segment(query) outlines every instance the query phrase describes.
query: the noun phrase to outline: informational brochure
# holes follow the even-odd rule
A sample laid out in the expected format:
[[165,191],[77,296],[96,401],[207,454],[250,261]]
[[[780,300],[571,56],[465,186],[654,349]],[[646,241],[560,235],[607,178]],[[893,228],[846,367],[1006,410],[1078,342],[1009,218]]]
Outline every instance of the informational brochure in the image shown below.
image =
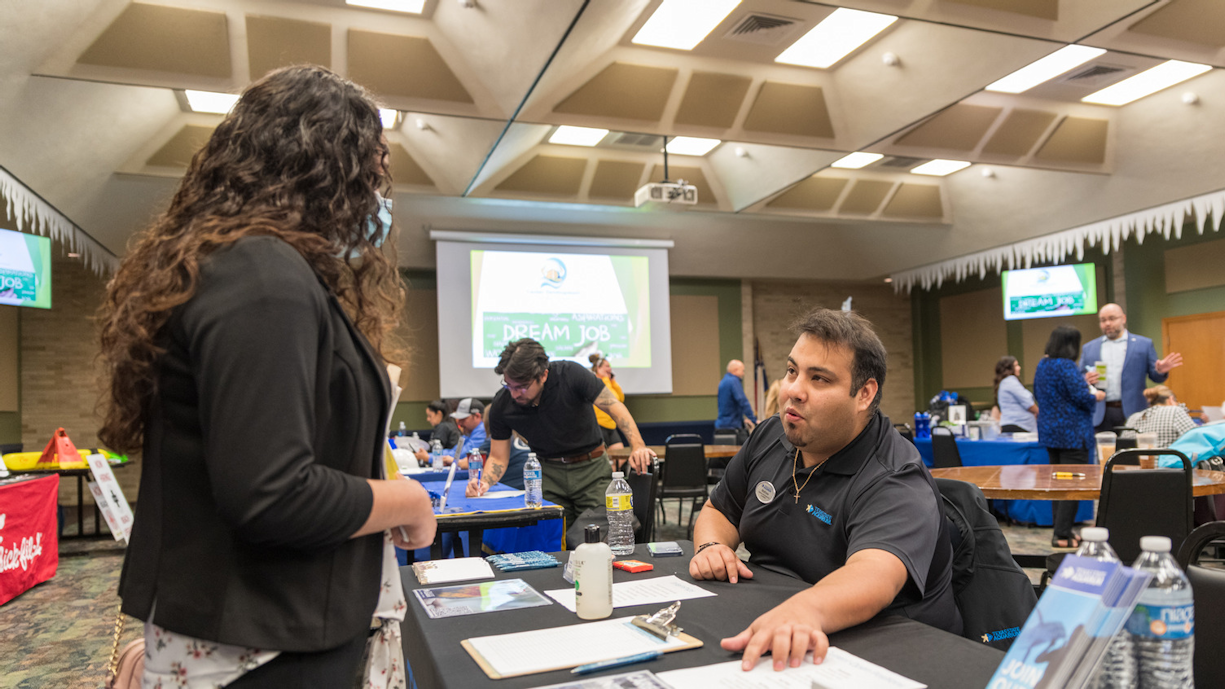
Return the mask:
[[813,664],[810,651],[798,667],[787,667],[781,671],[774,671],[771,657],[762,658],[752,670],[743,671],[739,660],[699,667],[658,673],[658,677],[674,689],[734,689],[748,687],[759,689],[923,689],[926,685],[907,678],[836,647],[830,647],[823,662],[818,665]]
[[[665,576],[613,584],[613,608],[619,608],[715,596],[718,595],[700,587],[682,580],[673,575]],[[545,593],[572,612],[576,612],[576,600],[574,587],[564,589],[548,590]]]
[[429,617],[433,619],[549,605],[550,601],[521,579],[510,579],[447,587],[418,589],[413,592]]

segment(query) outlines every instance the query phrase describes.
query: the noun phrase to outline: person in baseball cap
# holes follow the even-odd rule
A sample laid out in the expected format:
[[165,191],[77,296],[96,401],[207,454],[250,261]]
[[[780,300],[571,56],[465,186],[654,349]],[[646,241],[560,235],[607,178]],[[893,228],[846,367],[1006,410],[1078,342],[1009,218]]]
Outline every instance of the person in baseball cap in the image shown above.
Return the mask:
[[474,398],[463,398],[459,403],[455,411],[449,415],[456,423],[463,436],[463,441],[457,447],[455,456],[458,460],[460,468],[467,469],[467,454],[471,449],[480,447],[486,441],[486,432],[484,422],[484,405],[481,400]]

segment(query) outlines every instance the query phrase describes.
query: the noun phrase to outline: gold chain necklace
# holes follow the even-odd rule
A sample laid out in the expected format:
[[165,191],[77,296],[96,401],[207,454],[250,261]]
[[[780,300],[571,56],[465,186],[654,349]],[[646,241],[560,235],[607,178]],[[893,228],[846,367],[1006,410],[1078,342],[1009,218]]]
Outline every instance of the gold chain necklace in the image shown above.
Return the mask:
[[813,470],[803,485],[799,485],[796,477],[796,473],[798,464],[798,457],[801,451],[797,447],[793,459],[793,485],[795,486],[796,490],[793,496],[797,505],[800,497],[802,488],[805,487],[815,473],[815,471],[820,465],[813,466]]

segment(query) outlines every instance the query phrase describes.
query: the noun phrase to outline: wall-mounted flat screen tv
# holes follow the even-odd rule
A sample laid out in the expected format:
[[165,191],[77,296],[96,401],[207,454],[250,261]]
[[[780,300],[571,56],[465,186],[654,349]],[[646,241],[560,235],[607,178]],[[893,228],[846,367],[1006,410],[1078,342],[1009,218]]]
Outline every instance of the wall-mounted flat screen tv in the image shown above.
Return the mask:
[[1004,319],[1011,320],[1090,314],[1097,313],[1096,269],[1093,263],[1084,263],[1018,270],[1004,271],[1002,275]]
[[0,228],[0,305],[33,307],[51,309],[51,247],[49,238]]

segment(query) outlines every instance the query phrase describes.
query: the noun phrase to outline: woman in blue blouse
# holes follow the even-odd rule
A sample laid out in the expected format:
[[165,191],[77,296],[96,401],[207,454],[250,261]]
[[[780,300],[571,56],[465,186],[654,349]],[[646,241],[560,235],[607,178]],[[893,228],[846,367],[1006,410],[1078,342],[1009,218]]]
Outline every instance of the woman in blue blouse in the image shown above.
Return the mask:
[[1037,432],[1036,417],[1038,410],[1033,394],[1028,391],[1019,380],[1021,366],[1017,359],[1011,356],[1004,356],[997,363],[995,370],[995,395],[1000,415],[1001,432]]
[[[1034,392],[1039,408],[1037,420],[1039,440],[1048,450],[1050,464],[1088,464],[1095,444],[1092,416],[1097,401],[1104,399],[1104,391],[1090,388],[1076,363],[1080,350],[1081,336],[1079,331],[1069,326],[1060,326],[1053,331],[1046,345],[1045,356],[1036,366],[1034,380]],[[1054,531],[1051,546],[1061,548],[1077,547],[1079,540],[1071,531],[1077,505],[1076,501],[1059,501],[1054,504]]]

